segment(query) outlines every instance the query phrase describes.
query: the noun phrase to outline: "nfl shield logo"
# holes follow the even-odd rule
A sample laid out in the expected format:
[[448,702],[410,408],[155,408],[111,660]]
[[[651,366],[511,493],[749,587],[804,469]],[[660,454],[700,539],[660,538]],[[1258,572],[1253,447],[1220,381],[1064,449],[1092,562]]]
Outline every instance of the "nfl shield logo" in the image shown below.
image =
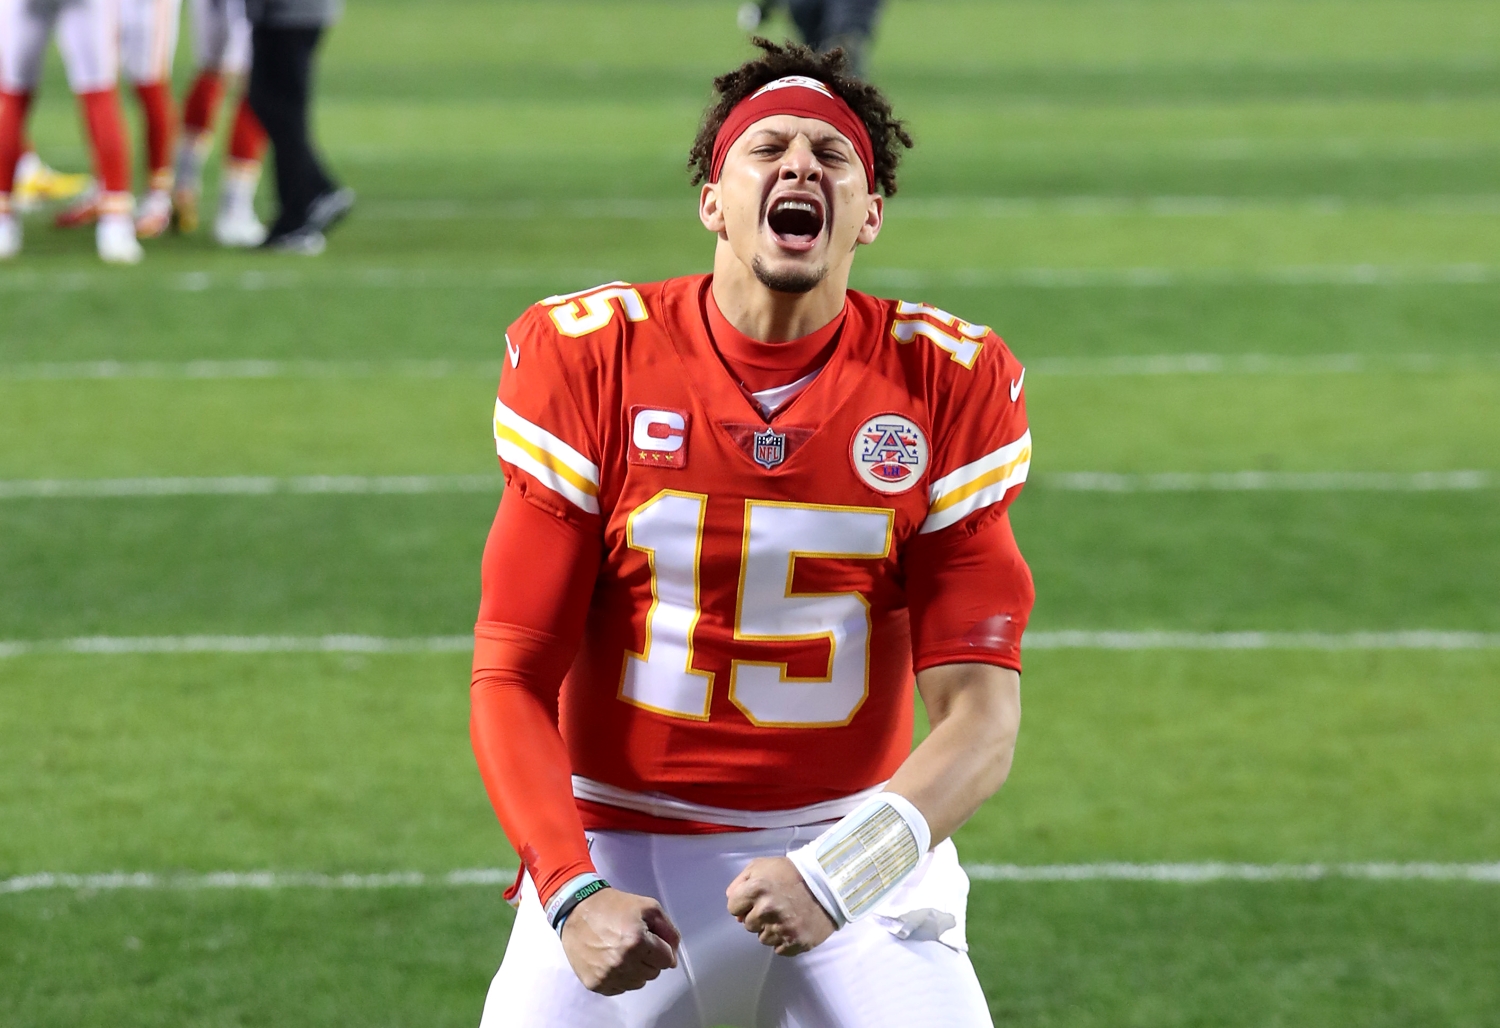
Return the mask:
[[752,457],[758,464],[770,470],[784,461],[786,452],[785,447],[786,437],[784,433],[778,433],[773,428],[763,432],[754,433],[752,448]]

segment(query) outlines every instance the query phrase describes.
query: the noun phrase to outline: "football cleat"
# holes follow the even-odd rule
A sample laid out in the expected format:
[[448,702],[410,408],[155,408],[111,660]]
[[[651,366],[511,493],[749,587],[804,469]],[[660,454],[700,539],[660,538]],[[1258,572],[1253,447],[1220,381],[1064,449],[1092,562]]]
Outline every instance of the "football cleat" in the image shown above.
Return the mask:
[[164,190],[151,190],[141,202],[136,220],[136,236],[141,239],[153,239],[163,235],[172,222],[172,200],[170,194]]
[[0,260],[6,260],[16,257],[21,251],[23,235],[21,220],[13,214],[0,215]]
[[57,228],[68,229],[83,227],[96,223],[99,218],[99,201],[97,192],[89,191],[76,201],[57,213],[54,219],[54,224]]
[[26,210],[46,202],[71,199],[87,191],[92,185],[91,177],[84,174],[62,173],[51,168],[32,151],[21,157],[16,166],[13,199],[19,209]]
[[96,226],[96,249],[101,260],[111,264],[132,265],[140,262],[145,253],[137,240],[135,222],[129,214],[109,214],[100,217]]
[[255,215],[253,210],[235,207],[221,208],[216,217],[214,228],[215,238],[221,246],[233,248],[252,248],[260,246],[267,238],[267,228]]
[[197,231],[200,225],[199,203],[200,195],[196,189],[186,188],[179,188],[174,191],[172,198],[172,223],[175,230],[183,234],[189,234]]

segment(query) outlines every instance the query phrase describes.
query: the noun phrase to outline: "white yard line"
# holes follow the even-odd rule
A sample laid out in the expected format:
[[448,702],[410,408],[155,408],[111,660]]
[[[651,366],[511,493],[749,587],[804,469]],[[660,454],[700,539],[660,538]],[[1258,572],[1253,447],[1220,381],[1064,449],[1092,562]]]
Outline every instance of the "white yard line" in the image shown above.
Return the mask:
[[[1161,631],[1036,630],[1026,633],[1024,644],[1027,650],[1377,651],[1382,650],[1429,651],[1500,650],[1500,633],[1424,630],[1343,633],[1254,631],[1205,633]],[[209,654],[242,655],[302,653],[419,654],[470,652],[474,643],[471,636],[386,637],[346,634],[319,636],[243,636],[221,635],[160,636],[94,636],[46,640],[0,640],[0,658],[59,654],[110,656],[141,654]]]
[[[499,474],[475,475],[379,476],[335,475],[279,477],[271,476],[166,477],[0,480],[0,501],[31,499],[85,499],[208,496],[332,495],[401,495],[471,493],[498,494],[504,482]],[[1133,474],[1101,472],[1050,472],[1033,476],[1035,488],[1079,492],[1132,493],[1265,492],[1463,492],[1500,488],[1500,475],[1479,469],[1409,473],[1373,472],[1269,472],[1261,471]]]
[[384,637],[348,634],[319,636],[239,636],[217,635],[163,636],[94,636],[52,640],[22,640],[0,641],[0,658],[39,654],[66,654],[108,656],[140,654],[259,654],[314,653],[406,654],[415,653],[472,653],[473,635],[413,637]]
[[[1500,265],[1479,263],[1389,265],[1357,264],[1284,265],[1254,268],[1184,268],[1150,267],[1112,268],[1003,267],[922,269],[864,266],[855,275],[856,288],[916,289],[940,286],[1051,288],[1156,288],[1189,285],[1316,285],[1381,286],[1411,284],[1484,284],[1500,281]],[[552,291],[587,287],[633,275],[627,269],[600,270],[501,267],[486,269],[432,268],[334,268],[320,271],[158,272],[147,270],[126,273],[101,271],[48,272],[20,270],[0,275],[0,293],[65,293],[103,289],[160,289],[177,292],[298,290],[339,288],[393,290],[474,289],[521,288]],[[638,282],[660,277],[648,271],[633,276]]]
[[[1345,353],[1315,354],[1208,353],[1038,357],[1026,362],[1031,376],[1125,377],[1183,375],[1307,375],[1473,371],[1500,371],[1500,353],[1475,352],[1454,354],[1405,353],[1375,354]],[[499,377],[503,356],[486,360],[454,358],[363,360],[249,359],[231,360],[141,361],[101,360],[92,361],[0,363],[0,381],[119,379],[222,380],[291,378],[330,379],[381,377],[414,378],[480,377],[490,381]]]
[[[1042,197],[973,196],[900,197],[887,203],[887,217],[899,220],[1015,219],[1045,217],[1225,217],[1254,214],[1331,217],[1375,213],[1411,213],[1437,215],[1500,214],[1500,194],[1419,195],[1381,199],[1328,195],[1293,198],[1207,195],[1163,195],[1136,197],[1089,195]],[[680,198],[631,198],[554,201],[525,200],[494,202],[432,201],[376,201],[361,207],[361,218],[402,221],[496,220],[681,220],[691,216],[697,198],[688,194]]]
[[1125,493],[1144,492],[1242,492],[1247,491],[1394,492],[1474,491],[1500,487],[1500,475],[1477,470],[1407,473],[1367,472],[1278,472],[1256,471],[1193,473],[1123,474],[1099,472],[1054,472],[1035,475],[1035,483],[1042,488],[1068,491]]
[[1022,646],[1029,650],[1230,650],[1325,651],[1416,650],[1421,651],[1500,650],[1500,633],[1418,630],[1343,633],[1254,631],[1223,632],[1040,630],[1026,632]]
[[336,494],[351,495],[460,493],[500,493],[504,479],[498,474],[480,475],[374,476],[330,475],[288,477],[260,476],[189,477],[154,477],[107,479],[68,479],[0,480],[0,500],[42,498],[89,498],[301,494]]
[[[1105,863],[1058,865],[964,864],[966,872],[974,882],[1047,882],[1124,881],[1181,884],[1196,884],[1229,881],[1252,882],[1316,881],[1334,879],[1385,882],[1436,881],[1500,884],[1500,863],[1424,863],[1247,864],[1243,863]],[[0,895],[51,890],[98,891],[166,891],[239,890],[270,891],[289,889],[340,890],[367,890],[426,887],[430,888],[505,887],[515,881],[516,869],[470,869],[444,873],[400,872],[365,874],[335,874],[266,871],[193,874],[162,874],[147,872],[120,872],[100,874],[37,873],[0,880]]]

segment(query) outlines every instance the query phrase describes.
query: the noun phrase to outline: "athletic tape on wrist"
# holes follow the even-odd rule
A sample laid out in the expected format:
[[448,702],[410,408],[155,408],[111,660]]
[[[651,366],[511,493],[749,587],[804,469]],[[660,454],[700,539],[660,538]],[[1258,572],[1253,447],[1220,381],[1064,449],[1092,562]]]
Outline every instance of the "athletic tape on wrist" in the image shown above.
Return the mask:
[[889,792],[873,797],[824,832],[809,845],[788,854],[816,898],[839,926],[864,916],[910,875],[930,847],[931,831],[921,812],[905,798]]
[[549,924],[560,934],[564,923],[575,907],[585,899],[597,892],[610,887],[608,882],[601,876],[595,873],[585,873],[568,880],[552,897],[545,906],[544,912]]

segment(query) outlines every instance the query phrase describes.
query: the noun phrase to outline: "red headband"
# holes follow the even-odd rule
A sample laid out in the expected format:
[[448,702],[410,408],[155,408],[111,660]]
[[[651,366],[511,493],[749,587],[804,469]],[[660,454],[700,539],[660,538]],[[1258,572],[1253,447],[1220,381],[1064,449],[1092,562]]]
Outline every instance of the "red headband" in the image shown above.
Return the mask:
[[710,182],[718,182],[729,149],[752,124],[770,116],[784,114],[810,118],[825,122],[843,134],[851,143],[864,166],[869,192],[876,191],[873,148],[868,131],[862,119],[820,80],[802,76],[788,76],[765,85],[733,108],[716,134],[712,157]]

